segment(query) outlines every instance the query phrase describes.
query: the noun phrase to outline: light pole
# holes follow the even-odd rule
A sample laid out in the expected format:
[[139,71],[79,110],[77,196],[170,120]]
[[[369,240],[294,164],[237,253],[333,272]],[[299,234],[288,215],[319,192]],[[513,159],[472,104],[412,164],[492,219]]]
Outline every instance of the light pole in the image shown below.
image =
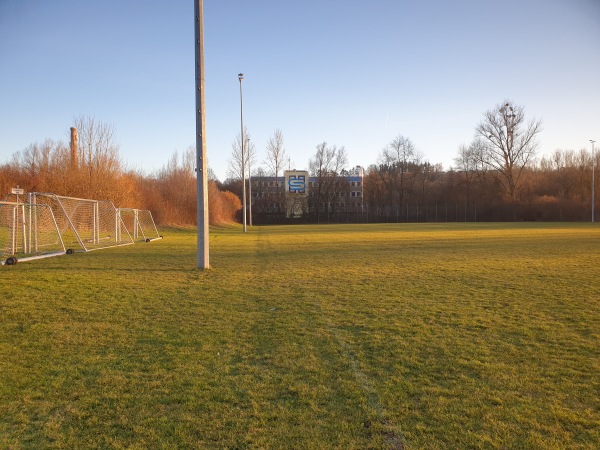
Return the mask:
[[209,226],[208,187],[207,183],[208,177],[208,172],[206,142],[204,78],[203,6],[203,0],[194,0],[195,24],[195,80],[196,122],[196,154],[197,198],[197,269],[209,269]]
[[595,169],[595,163],[594,146],[595,140],[590,140],[590,141],[592,145],[592,191],[591,200],[592,204],[591,205],[592,213],[591,222],[594,223],[594,218],[595,216],[594,211],[595,201],[594,197],[595,191],[595,179],[594,175]]
[[246,188],[245,181],[246,177],[245,162],[245,153],[244,149],[245,145],[244,133],[243,114],[243,106],[242,85],[242,81],[244,78],[243,73],[239,73],[238,77],[240,85],[240,107],[241,129],[241,158],[242,180],[242,190],[243,192],[242,197],[243,210],[242,214],[243,222],[243,232],[246,233],[247,231],[246,216]]
[[246,147],[248,150],[248,168],[249,190],[249,212],[248,210],[249,218],[249,226],[251,227],[253,226],[252,221],[252,192],[251,169],[251,161],[252,157],[251,153],[250,140],[248,137],[246,140],[247,145]]

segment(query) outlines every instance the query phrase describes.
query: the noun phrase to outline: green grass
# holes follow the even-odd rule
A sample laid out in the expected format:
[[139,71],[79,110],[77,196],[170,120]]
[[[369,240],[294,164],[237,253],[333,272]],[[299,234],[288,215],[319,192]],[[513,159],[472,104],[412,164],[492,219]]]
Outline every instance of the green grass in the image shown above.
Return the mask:
[[0,448],[345,448],[442,448],[599,448],[600,439],[600,228],[587,224],[406,224],[382,225],[254,227],[244,236],[238,227],[211,231],[211,271],[195,270],[196,232],[164,229],[162,241],[0,267]]

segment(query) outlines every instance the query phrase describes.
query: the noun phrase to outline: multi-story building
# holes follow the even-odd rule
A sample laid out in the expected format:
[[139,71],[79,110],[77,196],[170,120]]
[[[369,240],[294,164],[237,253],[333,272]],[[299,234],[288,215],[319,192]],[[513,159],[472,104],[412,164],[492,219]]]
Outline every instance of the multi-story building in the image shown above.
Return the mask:
[[356,216],[363,213],[363,169],[358,167],[350,171],[345,171],[341,174],[325,174],[321,176],[310,176],[306,170],[293,170],[285,171],[283,177],[253,177],[251,181],[252,187],[252,212],[255,223],[275,223],[294,219],[312,222],[329,221],[334,217],[336,221],[360,221]]

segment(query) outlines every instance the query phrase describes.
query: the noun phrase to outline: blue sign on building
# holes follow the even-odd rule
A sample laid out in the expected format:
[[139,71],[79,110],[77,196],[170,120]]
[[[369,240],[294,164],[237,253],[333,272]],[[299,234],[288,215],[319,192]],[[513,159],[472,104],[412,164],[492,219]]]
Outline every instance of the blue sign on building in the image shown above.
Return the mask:
[[290,176],[288,180],[288,192],[291,194],[306,194],[306,177],[303,175],[298,175],[296,176]]

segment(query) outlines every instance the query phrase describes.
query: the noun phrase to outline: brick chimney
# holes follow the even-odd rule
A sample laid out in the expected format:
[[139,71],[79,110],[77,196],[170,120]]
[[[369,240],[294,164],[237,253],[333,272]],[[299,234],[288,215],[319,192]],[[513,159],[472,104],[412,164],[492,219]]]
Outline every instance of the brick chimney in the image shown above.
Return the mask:
[[71,158],[71,167],[75,170],[78,166],[78,139],[77,130],[74,126],[70,128],[71,134],[70,144]]

